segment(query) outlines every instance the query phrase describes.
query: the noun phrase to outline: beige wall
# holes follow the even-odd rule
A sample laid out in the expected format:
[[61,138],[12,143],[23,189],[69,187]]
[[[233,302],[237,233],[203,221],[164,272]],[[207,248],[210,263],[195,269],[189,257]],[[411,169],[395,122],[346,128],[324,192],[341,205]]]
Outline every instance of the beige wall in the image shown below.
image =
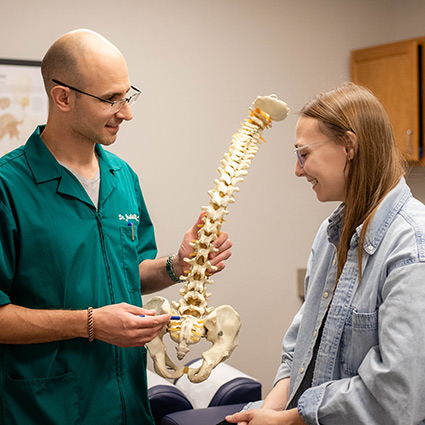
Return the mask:
[[[41,0],[34,2],[17,0],[1,4],[0,58],[41,59],[51,42],[68,30],[85,27],[101,32],[118,46],[127,58],[133,83],[144,91],[134,109],[135,120],[124,125],[114,151],[129,161],[139,175],[146,200],[156,227],[160,256],[176,251],[185,230],[196,220],[200,207],[208,202],[207,190],[212,189],[217,167],[241,121],[246,117],[248,108],[257,95],[275,93],[289,104],[294,112],[286,121],[276,124],[264,134],[268,143],[262,146],[238,195],[236,204],[231,205],[225,227],[234,242],[233,256],[224,272],[215,277],[210,305],[230,304],[241,314],[243,325],[240,336],[240,344],[228,362],[259,378],[268,392],[280,360],[281,338],[301,304],[297,297],[296,270],[305,266],[312,240],[319,225],[336,205],[320,205],[308,184],[294,176],[293,139],[297,110],[316,92],[333,86],[349,78],[349,53],[351,49],[425,35],[425,3],[420,0],[306,0],[302,1],[278,0],[181,0],[63,1]],[[423,172],[416,169],[416,192],[422,197]],[[169,300],[178,299],[178,287],[163,292]],[[197,347],[191,355],[199,354]]]

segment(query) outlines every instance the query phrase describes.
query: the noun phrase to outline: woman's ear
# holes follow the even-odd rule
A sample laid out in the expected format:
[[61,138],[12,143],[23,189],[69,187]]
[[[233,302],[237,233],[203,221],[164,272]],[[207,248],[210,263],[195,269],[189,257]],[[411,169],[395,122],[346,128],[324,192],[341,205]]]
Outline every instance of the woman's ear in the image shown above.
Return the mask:
[[357,151],[358,144],[357,141],[357,136],[351,131],[347,131],[344,136],[344,138],[346,142],[346,151],[348,160],[351,161],[354,157]]
[[54,86],[51,90],[51,97],[53,101],[57,108],[64,112],[68,112],[70,109],[70,96],[69,89],[59,86]]

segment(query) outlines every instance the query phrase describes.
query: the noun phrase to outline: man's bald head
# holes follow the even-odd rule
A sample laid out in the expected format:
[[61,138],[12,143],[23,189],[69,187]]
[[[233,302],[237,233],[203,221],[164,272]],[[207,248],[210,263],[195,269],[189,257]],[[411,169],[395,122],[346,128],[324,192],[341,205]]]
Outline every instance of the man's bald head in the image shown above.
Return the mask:
[[50,91],[54,84],[51,79],[55,79],[75,87],[84,87],[88,75],[90,70],[90,63],[95,61],[103,55],[116,55],[122,56],[118,49],[104,37],[94,31],[83,29],[79,29],[65,34],[58,39],[48,50],[43,59],[41,69],[46,91],[50,99]]

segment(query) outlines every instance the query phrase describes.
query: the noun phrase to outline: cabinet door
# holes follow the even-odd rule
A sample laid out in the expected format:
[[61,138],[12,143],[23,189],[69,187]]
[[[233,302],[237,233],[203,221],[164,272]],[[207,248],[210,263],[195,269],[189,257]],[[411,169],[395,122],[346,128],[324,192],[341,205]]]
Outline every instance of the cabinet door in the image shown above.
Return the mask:
[[353,82],[368,87],[378,98],[382,103],[387,111],[393,126],[396,140],[400,148],[409,161],[419,161],[422,154],[420,150],[421,137],[419,123],[420,106],[419,91],[419,63],[418,40],[409,40],[375,47],[351,51],[351,77]]

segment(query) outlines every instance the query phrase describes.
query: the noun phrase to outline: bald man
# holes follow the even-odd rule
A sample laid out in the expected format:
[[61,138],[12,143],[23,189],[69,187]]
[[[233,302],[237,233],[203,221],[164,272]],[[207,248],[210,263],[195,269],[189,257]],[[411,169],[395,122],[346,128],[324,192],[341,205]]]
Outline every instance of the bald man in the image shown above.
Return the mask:
[[[141,295],[165,288],[178,281],[191,250],[189,242],[196,238],[198,222],[186,232],[177,254],[166,258],[156,258],[157,251],[153,229],[137,177],[127,163],[103,149],[115,142],[121,124],[132,119],[131,104],[139,97],[140,91],[130,83],[126,62],[117,48],[102,36],[89,30],[77,30],[64,35],[51,46],[42,61],[42,73],[49,102],[49,114],[46,126],[39,126],[23,146],[0,158],[0,424],[94,424],[99,420],[104,424],[153,424],[147,396],[146,379],[146,345],[170,319],[169,315],[156,316],[142,307]],[[212,256],[211,263],[221,270],[230,254],[231,242],[224,232],[215,242],[218,251]]]

